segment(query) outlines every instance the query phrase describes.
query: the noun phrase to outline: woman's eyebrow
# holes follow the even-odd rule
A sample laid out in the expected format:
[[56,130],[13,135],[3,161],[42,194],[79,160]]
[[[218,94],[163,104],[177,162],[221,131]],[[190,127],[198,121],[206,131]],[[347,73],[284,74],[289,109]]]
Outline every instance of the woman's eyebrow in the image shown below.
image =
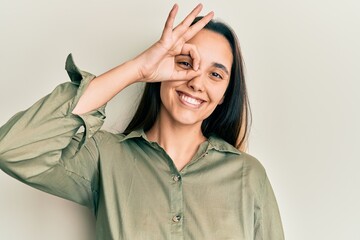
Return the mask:
[[223,70],[227,75],[229,75],[229,71],[228,70],[224,65],[220,63],[214,62],[212,65],[217,68],[219,68]]

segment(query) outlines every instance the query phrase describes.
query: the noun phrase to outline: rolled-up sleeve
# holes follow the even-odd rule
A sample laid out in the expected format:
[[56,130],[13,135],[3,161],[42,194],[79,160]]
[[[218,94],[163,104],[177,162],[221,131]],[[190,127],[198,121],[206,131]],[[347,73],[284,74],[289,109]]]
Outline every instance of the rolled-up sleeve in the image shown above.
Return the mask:
[[[73,61],[71,53],[66,60],[66,69],[71,80],[56,87],[53,92],[38,101],[28,109],[14,115],[5,125],[0,128],[0,168],[9,175],[27,184],[44,191],[76,202],[94,209],[96,204],[98,173],[98,160],[97,141],[101,140],[93,136],[101,127],[105,119],[104,106],[100,108],[82,115],[75,115],[71,113],[90,82],[95,76],[77,68]],[[76,134],[83,125],[84,133]]]

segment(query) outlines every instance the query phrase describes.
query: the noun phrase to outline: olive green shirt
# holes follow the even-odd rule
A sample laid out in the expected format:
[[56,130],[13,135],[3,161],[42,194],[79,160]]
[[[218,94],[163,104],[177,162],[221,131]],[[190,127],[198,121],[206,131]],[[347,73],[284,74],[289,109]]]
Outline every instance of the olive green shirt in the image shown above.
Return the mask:
[[[115,134],[100,130],[105,118],[104,107],[80,116],[71,113],[89,83],[95,76],[78,69],[69,54],[65,67],[72,81],[60,85],[50,94],[41,99],[28,109],[13,116],[0,130],[0,168],[13,177],[33,187],[86,206],[96,215],[96,237],[100,240],[118,239],[123,240],[228,240],[232,239],[247,240],[284,240],[282,226],[276,201],[264,168],[254,157],[240,151],[216,136],[212,136],[200,146],[193,159],[179,172],[169,156],[156,142],[149,141],[144,132],[140,129],[127,135]],[[80,126],[84,126],[84,133],[77,133]]]

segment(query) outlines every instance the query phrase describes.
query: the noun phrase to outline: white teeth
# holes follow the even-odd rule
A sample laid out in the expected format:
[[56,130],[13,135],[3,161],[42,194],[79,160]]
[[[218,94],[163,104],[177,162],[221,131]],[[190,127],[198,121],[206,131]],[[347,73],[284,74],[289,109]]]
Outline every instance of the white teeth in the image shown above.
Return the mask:
[[200,105],[202,101],[191,97],[187,96],[183,94],[180,95],[180,96],[182,100],[190,104],[195,105]]

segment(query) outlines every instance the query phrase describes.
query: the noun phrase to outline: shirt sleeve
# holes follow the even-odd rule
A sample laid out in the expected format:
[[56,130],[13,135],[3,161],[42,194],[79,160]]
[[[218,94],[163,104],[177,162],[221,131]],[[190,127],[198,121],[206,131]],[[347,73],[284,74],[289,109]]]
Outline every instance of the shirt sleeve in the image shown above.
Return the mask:
[[[9,175],[31,186],[41,190],[78,203],[86,206],[94,210],[96,205],[98,174],[98,158],[97,143],[100,139],[94,135],[101,127],[105,119],[104,106],[100,108],[82,115],[73,115],[72,111],[88,85],[95,76],[77,68],[73,61],[71,53],[66,60],[66,69],[71,81],[59,85],[48,95],[38,101],[28,109],[14,115],[5,125],[0,128],[0,168]],[[80,134],[76,134],[82,125],[85,131]]]
[[256,207],[255,212],[255,227],[254,240],[283,240],[284,238],[283,228],[279,211],[275,196],[273,190],[266,174],[265,176],[260,194],[260,198],[259,202]]

